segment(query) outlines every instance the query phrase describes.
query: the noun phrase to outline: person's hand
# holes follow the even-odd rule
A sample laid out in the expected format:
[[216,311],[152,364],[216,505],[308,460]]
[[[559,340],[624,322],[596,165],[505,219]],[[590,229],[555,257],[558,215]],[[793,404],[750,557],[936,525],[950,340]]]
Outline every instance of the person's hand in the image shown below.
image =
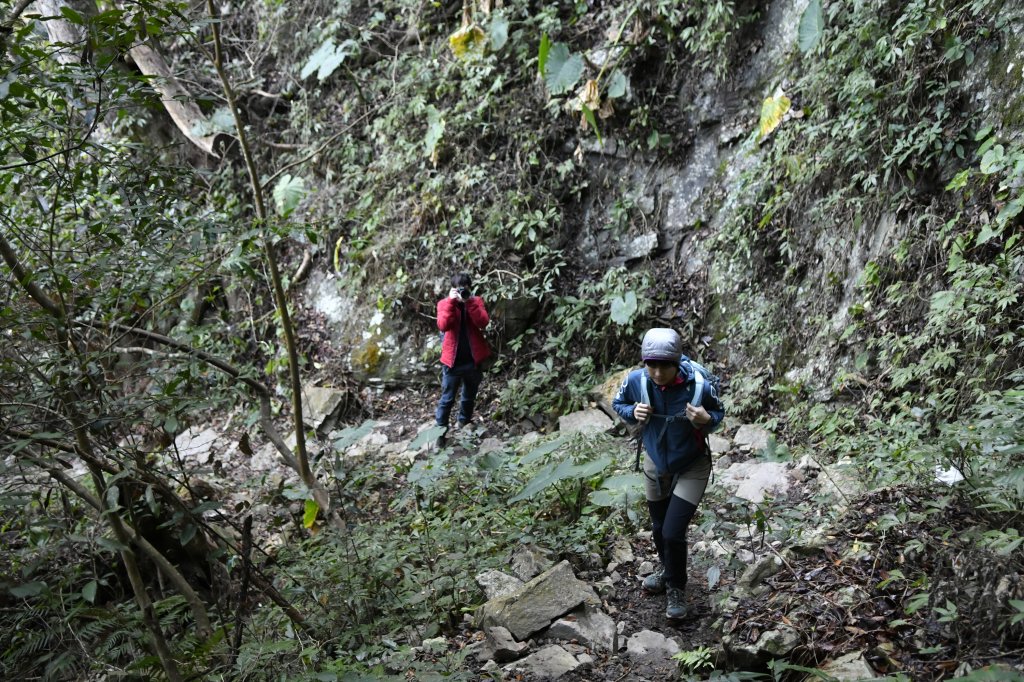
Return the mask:
[[456,288],[452,288],[449,293],[448,298],[455,300],[461,300],[461,296]]
[[651,405],[640,403],[635,403],[634,408],[633,415],[636,420],[641,423],[646,423],[651,413]]
[[698,426],[705,425],[711,421],[711,417],[704,407],[695,407],[688,403],[686,406],[686,415],[693,425]]

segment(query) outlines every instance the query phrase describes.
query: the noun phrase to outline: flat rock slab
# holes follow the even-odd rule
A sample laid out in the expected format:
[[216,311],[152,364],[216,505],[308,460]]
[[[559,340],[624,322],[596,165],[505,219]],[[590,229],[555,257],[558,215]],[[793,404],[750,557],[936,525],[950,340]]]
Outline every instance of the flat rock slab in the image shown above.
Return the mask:
[[668,660],[681,649],[676,641],[661,634],[648,630],[642,630],[632,635],[627,642],[627,652],[630,657],[643,660]]
[[517,660],[527,648],[529,644],[516,642],[507,629],[499,627],[485,628],[485,639],[474,646],[473,652],[480,661],[494,661],[498,663],[506,663]]
[[709,441],[709,445],[713,454],[721,454],[729,452],[732,447],[732,442],[728,439],[716,434],[710,434],[708,439]]
[[325,426],[330,426],[329,422],[345,398],[345,393],[334,389],[310,385],[302,388],[303,408],[303,422],[315,430],[319,430]]
[[219,432],[211,428],[200,431],[190,428],[175,438],[175,449],[182,458],[204,464],[208,464],[213,458],[213,450],[220,436]]
[[758,452],[766,448],[771,434],[763,428],[755,425],[745,424],[740,426],[733,438],[733,443],[742,450],[750,452]]
[[555,680],[578,667],[580,663],[573,655],[558,645],[550,645],[504,668],[504,672],[513,675],[520,670],[539,680]]
[[613,422],[603,411],[595,409],[588,409],[564,415],[559,418],[559,431],[563,433],[603,433],[613,428]]
[[754,460],[734,463],[721,474],[721,481],[724,486],[733,490],[735,496],[757,503],[761,502],[768,493],[776,495],[782,494],[789,490],[790,482],[787,464],[780,462],[765,462]]
[[820,670],[836,680],[843,681],[855,681],[876,678],[877,674],[864,658],[864,651],[855,651],[832,661],[823,666]]

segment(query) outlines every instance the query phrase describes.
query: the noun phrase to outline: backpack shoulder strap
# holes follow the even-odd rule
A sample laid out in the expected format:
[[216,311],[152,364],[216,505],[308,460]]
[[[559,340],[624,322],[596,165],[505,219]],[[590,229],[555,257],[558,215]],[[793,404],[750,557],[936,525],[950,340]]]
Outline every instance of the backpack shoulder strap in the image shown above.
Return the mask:
[[694,363],[690,363],[693,369],[695,385],[693,398],[691,400],[691,404],[695,407],[700,407],[702,402],[705,379],[700,367],[695,365]]

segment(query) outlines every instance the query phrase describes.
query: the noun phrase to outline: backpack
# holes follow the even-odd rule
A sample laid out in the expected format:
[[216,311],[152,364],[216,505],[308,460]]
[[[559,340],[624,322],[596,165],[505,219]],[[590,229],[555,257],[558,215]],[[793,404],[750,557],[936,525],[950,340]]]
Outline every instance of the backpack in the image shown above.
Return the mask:
[[[693,370],[695,386],[694,395],[689,403],[695,407],[701,406],[706,385],[710,385],[717,395],[721,396],[721,382],[720,378],[698,363],[683,355],[679,364],[680,370],[684,369],[684,363],[688,363]],[[638,438],[635,466],[635,470],[639,472],[643,441],[642,432],[650,423],[650,417],[647,423],[641,427],[641,434]],[[649,378],[645,375],[641,380],[641,400],[643,404],[651,405],[648,387]],[[675,415],[668,415],[652,414],[651,418],[656,417],[664,418],[666,423],[663,428],[667,428],[668,422],[684,416],[685,412]],[[710,451],[710,447],[707,434],[704,434],[704,447]]]

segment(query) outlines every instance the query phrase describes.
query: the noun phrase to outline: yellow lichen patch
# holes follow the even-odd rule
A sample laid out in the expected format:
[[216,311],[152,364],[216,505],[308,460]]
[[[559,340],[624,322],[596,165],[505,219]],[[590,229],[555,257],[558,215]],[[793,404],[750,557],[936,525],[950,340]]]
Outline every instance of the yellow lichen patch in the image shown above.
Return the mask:
[[383,355],[382,351],[378,343],[374,339],[369,339],[361,346],[354,349],[352,355],[352,363],[356,367],[370,373],[374,372],[380,365]]

